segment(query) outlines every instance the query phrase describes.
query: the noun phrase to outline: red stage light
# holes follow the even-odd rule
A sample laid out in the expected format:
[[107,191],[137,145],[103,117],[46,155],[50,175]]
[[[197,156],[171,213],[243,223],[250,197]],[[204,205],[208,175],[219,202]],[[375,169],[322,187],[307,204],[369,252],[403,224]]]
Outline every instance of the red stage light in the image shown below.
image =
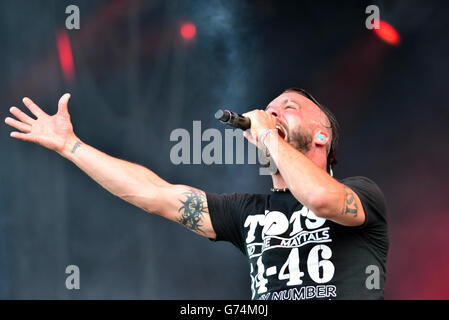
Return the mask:
[[379,23],[379,29],[373,29],[377,36],[383,40],[384,41],[392,45],[398,45],[400,42],[400,36],[399,34],[393,26],[382,20],[380,20]]
[[63,30],[57,34],[57,44],[60,62],[62,69],[64,77],[68,80],[73,80],[74,76],[74,65],[72,52],[69,38],[67,32]]
[[183,24],[180,29],[181,36],[185,39],[192,39],[196,34],[196,29],[195,25],[189,22]]

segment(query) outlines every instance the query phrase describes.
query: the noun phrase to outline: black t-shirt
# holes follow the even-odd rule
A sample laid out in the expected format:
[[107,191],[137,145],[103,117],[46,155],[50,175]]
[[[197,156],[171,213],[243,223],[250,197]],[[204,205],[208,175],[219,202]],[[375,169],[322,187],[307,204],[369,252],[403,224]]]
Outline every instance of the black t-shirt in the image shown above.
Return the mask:
[[351,177],[339,181],[351,188],[360,198],[366,217],[363,225],[356,227],[346,227],[317,216],[295,199],[290,192],[274,192],[269,195],[253,194],[235,194],[222,195],[206,193],[212,224],[218,240],[230,241],[249,259],[250,269],[252,299],[300,300],[305,299],[383,299],[386,268],[385,267],[389,245],[386,215],[385,197],[375,183],[364,177]]

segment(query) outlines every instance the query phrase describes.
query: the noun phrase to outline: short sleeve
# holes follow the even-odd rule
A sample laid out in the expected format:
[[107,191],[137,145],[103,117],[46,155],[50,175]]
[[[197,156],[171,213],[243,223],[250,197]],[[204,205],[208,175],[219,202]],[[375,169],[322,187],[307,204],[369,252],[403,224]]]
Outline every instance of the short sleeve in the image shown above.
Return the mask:
[[363,206],[365,214],[365,223],[359,228],[366,228],[375,227],[381,224],[386,224],[386,205],[384,196],[382,192],[376,184],[371,180],[365,177],[351,177],[343,180],[342,179],[342,183],[346,185],[356,192]]
[[248,203],[250,199],[250,195],[246,194],[239,194],[235,193],[231,194],[218,194],[206,192],[206,195],[211,222],[216,235],[215,241],[228,241],[232,243],[244,253],[245,251],[243,236],[243,221],[247,213]]
[[365,177],[352,177],[341,180],[341,182],[351,188],[355,192],[356,192],[362,204],[365,214],[365,221],[360,227],[353,227],[353,229],[362,231],[363,235],[377,250],[385,261],[389,246],[387,220],[387,213],[385,197],[377,185],[371,180]]

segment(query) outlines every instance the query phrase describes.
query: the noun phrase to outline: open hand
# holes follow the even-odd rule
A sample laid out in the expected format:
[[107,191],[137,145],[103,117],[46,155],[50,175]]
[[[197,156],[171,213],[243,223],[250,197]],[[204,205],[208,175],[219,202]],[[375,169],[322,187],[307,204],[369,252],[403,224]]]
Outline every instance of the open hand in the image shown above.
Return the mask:
[[54,151],[60,153],[65,149],[66,145],[74,136],[73,128],[68,111],[68,101],[71,95],[67,93],[60,98],[58,105],[58,110],[56,114],[51,116],[46,113],[29,98],[24,98],[23,102],[36,118],[34,119],[23,112],[18,108],[14,106],[10,108],[10,112],[19,120],[9,117],[5,118],[5,123],[21,131],[15,131],[11,132],[10,136],[18,139],[35,143]]

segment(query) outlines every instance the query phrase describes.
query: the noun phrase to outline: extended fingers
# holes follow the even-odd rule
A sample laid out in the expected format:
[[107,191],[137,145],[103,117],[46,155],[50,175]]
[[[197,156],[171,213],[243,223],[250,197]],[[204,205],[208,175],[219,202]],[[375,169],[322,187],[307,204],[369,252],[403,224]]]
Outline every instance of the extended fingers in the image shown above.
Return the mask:
[[10,117],[8,117],[5,119],[5,123],[23,132],[27,133],[31,131],[31,127],[30,125],[16,120]]
[[23,97],[23,102],[30,111],[37,117],[47,114],[38,106],[30,99],[26,97],[24,99]]
[[19,109],[18,108],[13,106],[13,107],[10,108],[10,112],[18,119],[27,124],[31,125],[35,120]]
[[25,141],[29,141],[32,142],[34,141],[31,135],[29,134],[14,131],[10,133],[10,135],[11,137]]

